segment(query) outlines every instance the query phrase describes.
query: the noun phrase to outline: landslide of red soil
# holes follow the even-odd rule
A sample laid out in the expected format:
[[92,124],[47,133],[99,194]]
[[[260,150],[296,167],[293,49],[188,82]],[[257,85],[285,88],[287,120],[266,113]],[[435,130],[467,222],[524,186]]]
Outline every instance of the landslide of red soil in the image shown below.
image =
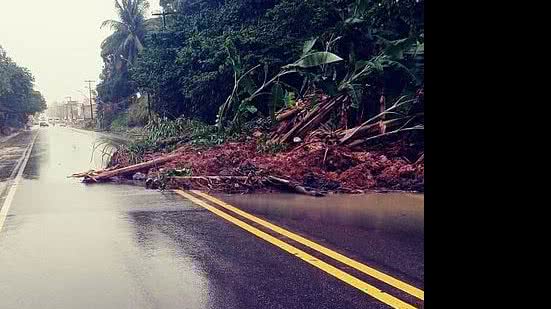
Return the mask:
[[[159,168],[173,169],[189,168],[194,176],[258,176],[271,175],[295,181],[304,186],[320,190],[344,192],[354,192],[360,190],[389,190],[424,191],[424,163],[409,163],[403,156],[399,156],[403,147],[398,144],[393,145],[385,150],[363,151],[354,151],[346,147],[328,146],[320,142],[316,142],[275,154],[269,154],[258,152],[255,140],[245,142],[229,142],[219,146],[206,149],[189,148],[181,151],[181,155],[178,159],[148,171],[153,176]],[[163,154],[150,154],[146,159],[152,159]],[[125,166],[124,162],[116,162]],[[219,190],[228,191],[223,188]]]

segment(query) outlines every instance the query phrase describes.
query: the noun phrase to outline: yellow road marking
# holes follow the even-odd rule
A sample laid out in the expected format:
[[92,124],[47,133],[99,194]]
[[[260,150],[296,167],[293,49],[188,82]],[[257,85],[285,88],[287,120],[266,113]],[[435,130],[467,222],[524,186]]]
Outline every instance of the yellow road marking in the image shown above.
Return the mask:
[[349,274],[340,270],[335,267],[320,260],[311,255],[264,232],[228,214],[181,190],[175,190],[176,193],[188,199],[194,203],[202,207],[232,223],[262,239],[301,259],[306,262],[318,268],[344,282],[362,291],[384,303],[394,308],[415,308],[415,307]]
[[307,239],[301,236],[291,232],[271,223],[254,216],[222,201],[205,193],[194,190],[190,191],[216,204],[263,226],[289,238],[332,258],[346,265],[356,269],[368,275],[407,293],[424,301],[424,291],[418,288],[397,279],[373,268],[345,256],[328,248]]

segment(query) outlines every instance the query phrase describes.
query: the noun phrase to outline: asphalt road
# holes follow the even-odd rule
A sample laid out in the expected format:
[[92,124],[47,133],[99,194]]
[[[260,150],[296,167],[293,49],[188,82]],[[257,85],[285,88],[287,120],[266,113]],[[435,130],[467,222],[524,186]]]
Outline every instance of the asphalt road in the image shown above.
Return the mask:
[[[208,200],[196,203],[174,192],[159,192],[133,186],[109,184],[86,185],[65,176],[78,172],[103,166],[101,155],[90,156],[97,134],[80,132],[67,128],[52,127],[25,132],[0,144],[0,279],[0,308],[317,308],[390,308],[393,302],[385,302],[386,297],[396,298],[415,307],[423,307],[423,300],[313,249],[210,202],[202,206]],[[417,215],[399,213],[391,221],[411,223],[392,228],[380,224],[368,225],[359,224],[357,220],[325,219],[315,216],[286,215],[282,212],[272,213],[259,205],[278,200],[268,197],[244,197],[218,196],[223,200],[260,218],[266,220],[391,276],[401,283],[423,290],[424,266],[422,221],[408,220]],[[273,244],[279,240],[312,256],[306,258]],[[383,291],[361,289],[366,283]],[[332,265],[338,271],[329,271],[325,263]],[[241,220],[246,227],[236,225],[235,219]],[[373,217],[379,222],[385,218]]]

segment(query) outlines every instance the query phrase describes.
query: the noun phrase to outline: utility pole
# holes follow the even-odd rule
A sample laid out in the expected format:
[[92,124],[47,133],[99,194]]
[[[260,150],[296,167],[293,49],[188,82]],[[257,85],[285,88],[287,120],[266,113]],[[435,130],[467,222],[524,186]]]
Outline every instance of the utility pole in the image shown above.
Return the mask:
[[90,106],[91,120],[93,120],[93,116],[92,99],[92,94],[91,83],[96,82],[91,80],[87,80],[84,82],[87,82],[89,87],[90,95],[89,99],[90,101]]

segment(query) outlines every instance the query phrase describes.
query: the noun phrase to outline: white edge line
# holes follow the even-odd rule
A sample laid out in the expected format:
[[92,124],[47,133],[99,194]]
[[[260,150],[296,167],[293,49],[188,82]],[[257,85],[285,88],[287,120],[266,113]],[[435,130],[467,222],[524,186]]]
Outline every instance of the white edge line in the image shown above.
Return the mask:
[[19,170],[16,177],[11,185],[10,189],[5,199],[0,211],[0,232],[1,232],[10,207],[12,203],[14,197],[18,186],[21,181],[23,173],[25,169],[34,145],[35,141],[38,136],[38,132],[33,138],[30,145],[27,147],[23,162],[20,165]]
[[[14,168],[7,179],[6,182],[0,184],[0,198],[4,195],[6,188],[10,187],[14,180],[19,169],[19,168],[24,160],[27,151],[29,147],[30,146],[27,146],[24,151],[20,158],[18,159]],[[1,211],[2,207],[0,207]]]

